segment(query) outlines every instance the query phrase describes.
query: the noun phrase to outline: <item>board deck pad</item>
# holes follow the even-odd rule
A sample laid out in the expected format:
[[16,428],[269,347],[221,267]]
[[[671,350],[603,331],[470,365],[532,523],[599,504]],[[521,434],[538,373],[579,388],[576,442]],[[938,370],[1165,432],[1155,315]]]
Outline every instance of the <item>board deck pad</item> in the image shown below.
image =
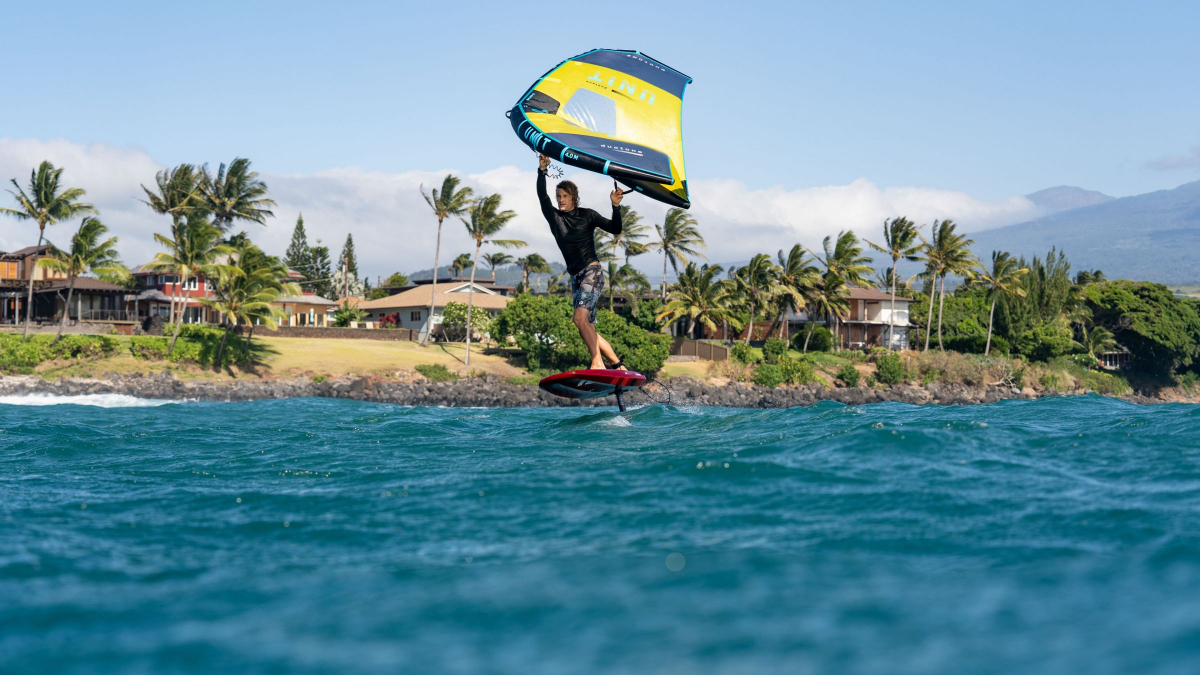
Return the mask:
[[641,388],[647,381],[645,376],[637,372],[626,370],[594,369],[584,369],[565,372],[545,377],[539,383],[540,388],[552,394],[565,398],[586,399],[614,396],[618,390],[627,391]]

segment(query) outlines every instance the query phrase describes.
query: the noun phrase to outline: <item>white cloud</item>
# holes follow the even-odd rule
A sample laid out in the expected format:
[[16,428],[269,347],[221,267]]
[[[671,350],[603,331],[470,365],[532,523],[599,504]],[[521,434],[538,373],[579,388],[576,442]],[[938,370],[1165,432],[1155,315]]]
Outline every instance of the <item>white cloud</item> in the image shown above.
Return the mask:
[[1183,154],[1168,156],[1151,161],[1147,164],[1151,168],[1159,170],[1173,170],[1195,168],[1200,167],[1200,146],[1194,146],[1187,153]]
[[[863,178],[847,185],[788,190],[778,187],[752,189],[734,179],[691,181],[693,212],[708,243],[707,256],[714,261],[744,260],[759,252],[773,252],[798,242],[816,248],[822,237],[847,228],[875,238],[885,219],[902,214],[919,223],[950,217],[969,232],[1024,221],[1043,213],[1022,196],[990,203],[960,192],[914,187],[882,188]],[[419,186],[436,187],[450,169],[389,174],[350,167],[305,174],[263,175],[278,206],[267,227],[249,224],[243,227],[266,251],[281,255],[288,244],[297,214],[303,213],[311,244],[319,237],[337,256],[348,232],[354,233],[360,270],[372,277],[398,271],[410,272],[432,266],[437,225],[419,192]],[[17,178],[24,188],[31,169],[44,159],[64,168],[64,184],[84,188],[112,231],[120,237],[122,257],[131,265],[147,261],[159,250],[151,235],[165,230],[165,219],[152,213],[139,199],[143,196],[139,184],[150,185],[163,166],[141,150],[55,141],[0,139],[0,179]],[[524,240],[551,260],[559,258],[552,238],[540,214],[534,189],[536,162],[531,154],[525,166],[505,166],[462,178],[479,193],[503,193],[504,206],[519,213],[505,236]],[[612,181],[597,174],[574,172],[566,176],[579,184],[584,204],[605,212]],[[33,226],[3,217],[0,221],[0,250],[12,250],[37,241]],[[441,255],[442,264],[473,247],[458,219],[444,222]],[[666,206],[631,194],[627,202],[650,223],[661,222]],[[51,240],[65,244],[71,224],[52,227]],[[651,253],[636,262],[650,272],[661,268]]]

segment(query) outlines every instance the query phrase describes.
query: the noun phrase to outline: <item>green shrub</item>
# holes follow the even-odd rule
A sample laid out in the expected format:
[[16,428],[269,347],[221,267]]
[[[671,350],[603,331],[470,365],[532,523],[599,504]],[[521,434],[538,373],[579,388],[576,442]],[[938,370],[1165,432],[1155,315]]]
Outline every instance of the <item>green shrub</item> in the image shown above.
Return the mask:
[[877,376],[879,382],[890,385],[897,385],[904,381],[905,377],[905,370],[901,357],[897,354],[889,352],[890,353],[882,355],[876,360]]
[[934,368],[930,368],[921,373],[921,385],[926,386],[935,381],[939,381],[943,378],[943,374],[942,370]]
[[864,386],[871,388],[875,388],[878,383],[875,375],[868,375],[864,380]]
[[514,376],[507,379],[510,384],[521,386],[534,386],[539,384],[541,378],[536,375],[522,375],[520,376]]
[[457,381],[459,378],[458,374],[448,370],[444,365],[438,364],[421,364],[414,367],[419,373],[431,381],[438,382]]
[[[810,323],[792,338],[794,348],[799,351],[804,351],[805,340],[808,338],[808,352],[828,352],[832,350],[833,342],[833,335],[826,327]],[[811,338],[807,337],[811,331]]]
[[145,360],[162,360],[166,358],[168,343],[168,338],[152,336],[136,336],[131,339],[131,353],[135,358]]
[[319,384],[327,380],[329,376],[321,374],[313,376],[312,380],[314,383]]
[[1024,379],[1026,372],[1026,367],[1023,365],[1015,369],[1013,373],[1012,380],[1013,386],[1019,389],[1023,389],[1025,385]]
[[759,357],[749,345],[742,342],[735,342],[730,349],[730,357],[734,360],[742,364],[751,364],[759,361]]
[[1179,376],[1179,385],[1186,391],[1191,391],[1196,388],[1199,383],[1200,385],[1200,374],[1193,371],[1187,371]]
[[871,347],[866,354],[866,361],[872,363],[877,363],[879,359],[887,355],[895,353],[893,351],[884,347]]
[[[180,326],[179,338],[206,339],[215,339],[219,341],[224,333],[224,329],[219,327],[206,324],[188,324],[186,323]],[[163,335],[169,339],[174,333],[175,327],[175,323],[165,323],[163,327]]]
[[836,373],[836,378],[848,387],[857,387],[860,380],[860,374],[853,364],[847,363]]
[[1058,391],[1061,385],[1061,379],[1059,375],[1055,373],[1043,373],[1039,378],[1039,384],[1046,390]]
[[1119,375],[1101,371],[1087,371],[1080,376],[1081,385],[1099,394],[1110,396],[1119,396],[1131,392],[1132,388],[1126,379]]
[[817,379],[810,359],[806,357],[796,358],[791,358],[787,356],[782,356],[778,363],[785,381],[790,384],[807,384],[818,381]]
[[[535,371],[561,371],[585,368],[590,364],[590,356],[572,320],[573,312],[569,298],[562,296],[535,296],[531,294],[522,294],[515,297],[493,322],[490,335],[501,340],[511,335],[521,349],[525,351],[528,368]],[[615,313],[602,309],[597,312],[597,331],[606,338],[628,369],[650,375],[658,372],[669,355],[672,337],[659,333],[649,333],[631,324]]]
[[[972,334],[952,337],[943,341],[947,350],[956,351],[961,353],[982,354],[987,346],[987,335]],[[992,335],[990,353],[997,355],[1005,355],[1009,353],[1010,345],[1002,336]]]
[[782,356],[786,354],[788,347],[787,341],[779,338],[768,338],[761,349],[764,357],[764,361],[769,364],[776,364]]
[[120,345],[119,341],[111,337],[103,335],[63,335],[57,344],[48,348],[49,355],[53,358],[96,358],[110,355],[117,351]]
[[1016,341],[1016,346],[1019,352],[1030,360],[1044,362],[1071,352],[1077,347],[1069,328],[1058,322],[1042,322],[1021,334]]
[[31,372],[33,368],[48,358],[47,343],[41,340],[27,340],[19,336],[7,334],[0,334],[0,369],[12,372]]
[[754,373],[753,380],[756,385],[772,388],[777,387],[785,381],[784,373],[780,366],[775,364],[761,364],[756,367]]

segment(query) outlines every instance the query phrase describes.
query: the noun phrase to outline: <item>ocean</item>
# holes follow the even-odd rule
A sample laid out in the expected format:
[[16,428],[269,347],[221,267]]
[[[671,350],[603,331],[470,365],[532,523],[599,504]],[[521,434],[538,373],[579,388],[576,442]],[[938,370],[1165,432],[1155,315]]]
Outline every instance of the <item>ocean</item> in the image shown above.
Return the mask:
[[9,673],[1072,673],[1195,673],[1200,663],[1200,405],[1141,406],[1091,395],[962,407],[822,404],[783,411],[644,406],[619,415],[614,409],[441,409],[310,399],[233,403],[153,402],[117,396],[0,398],[0,672]]

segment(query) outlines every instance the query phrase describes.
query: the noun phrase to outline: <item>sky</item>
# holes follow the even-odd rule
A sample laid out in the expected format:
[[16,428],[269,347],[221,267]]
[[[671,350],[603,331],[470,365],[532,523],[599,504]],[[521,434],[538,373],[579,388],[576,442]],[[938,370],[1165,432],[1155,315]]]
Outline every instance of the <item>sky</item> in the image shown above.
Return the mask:
[[[247,156],[271,188],[277,217],[250,232],[269,252],[282,253],[300,211],[310,234],[337,251],[349,231],[357,241],[361,268],[370,276],[430,267],[436,229],[418,192],[453,171],[478,191],[500,192],[519,215],[512,232],[551,259],[558,256],[533,199],[535,157],[513,134],[503,114],[539,75],[563,59],[595,47],[638,49],[694,77],[684,101],[684,138],[693,207],[712,260],[736,260],[800,243],[816,248],[821,237],[849,227],[870,237],[886,217],[906,215],[921,223],[949,216],[971,231],[1027,220],[1040,214],[1023,195],[1051,186],[1073,185],[1119,197],[1169,188],[1200,178],[1200,52],[1194,47],[1200,4],[1187,2],[801,3],[648,3],[600,8],[596,3],[290,3],[23,3],[4,10],[0,56],[9,76],[0,103],[0,180],[21,179],[43,158],[65,168],[64,181],[85,188],[122,244],[127,263],[142,263],[156,252],[150,235],[164,224],[136,199],[157,170],[183,162],[216,164]],[[33,244],[23,224],[0,219],[0,250]],[[603,204],[606,183],[599,177],[568,172],[580,183],[585,205]],[[460,223],[446,223],[444,253],[451,258],[469,247]],[[651,222],[660,221],[666,208],[633,194],[626,199]],[[654,261],[642,255],[638,266],[653,271]]]

